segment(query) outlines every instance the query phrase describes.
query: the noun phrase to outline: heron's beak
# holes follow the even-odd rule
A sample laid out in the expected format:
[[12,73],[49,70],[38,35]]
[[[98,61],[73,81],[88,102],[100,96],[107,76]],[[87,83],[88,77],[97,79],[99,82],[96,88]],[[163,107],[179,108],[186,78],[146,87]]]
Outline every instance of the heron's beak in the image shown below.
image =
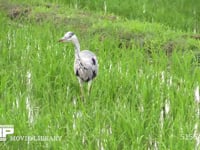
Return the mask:
[[61,39],[57,42],[64,42],[64,39]]

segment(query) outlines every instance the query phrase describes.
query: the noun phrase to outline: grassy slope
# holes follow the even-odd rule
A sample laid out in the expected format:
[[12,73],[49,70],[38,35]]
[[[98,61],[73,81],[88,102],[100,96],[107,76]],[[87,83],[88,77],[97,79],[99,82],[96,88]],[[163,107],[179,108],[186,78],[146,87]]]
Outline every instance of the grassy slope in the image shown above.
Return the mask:
[[[91,2],[90,0],[79,1],[69,0],[62,1],[64,0],[56,0],[62,3],[64,3],[73,8],[78,8],[90,10],[101,11],[107,12],[114,13],[118,15],[128,17],[126,18],[142,21],[154,22],[158,22],[169,26],[175,28],[180,28],[184,30],[185,31],[194,31],[195,33],[199,33],[200,25],[200,12],[199,7],[200,9],[200,4],[198,0],[161,0],[163,1],[157,0],[127,0],[123,1],[119,0],[96,0],[95,2]],[[53,1],[55,0],[50,0]]]
[[[40,148],[67,149],[98,149],[100,144],[107,149],[146,149],[156,143],[160,149],[192,149],[195,145],[195,139],[184,139],[188,135],[193,135],[196,118],[196,107],[194,99],[194,88],[199,82],[199,69],[194,57],[199,51],[200,44],[197,36],[179,31],[173,31],[168,27],[158,24],[143,23],[135,21],[131,21],[112,15],[107,15],[73,10],[61,5],[41,3],[25,4],[13,4],[2,2],[1,7],[3,11],[0,18],[1,27],[0,57],[1,75],[0,98],[2,102],[0,106],[0,124],[15,124],[15,135],[62,135],[62,142],[32,142],[28,143],[24,141],[16,142],[8,141],[4,143],[0,143],[0,147],[6,149],[36,149]],[[91,49],[96,53],[99,59],[100,68],[98,77],[94,82],[91,96],[83,104],[79,97],[79,86],[73,72],[73,65],[74,53],[72,44],[63,45],[56,42],[68,29],[74,31],[79,37],[82,49]],[[160,123],[160,113],[167,102],[170,102],[170,110],[166,118],[162,129]],[[28,116],[27,99],[29,99],[34,120],[32,125]],[[31,77],[26,77],[30,71]]]

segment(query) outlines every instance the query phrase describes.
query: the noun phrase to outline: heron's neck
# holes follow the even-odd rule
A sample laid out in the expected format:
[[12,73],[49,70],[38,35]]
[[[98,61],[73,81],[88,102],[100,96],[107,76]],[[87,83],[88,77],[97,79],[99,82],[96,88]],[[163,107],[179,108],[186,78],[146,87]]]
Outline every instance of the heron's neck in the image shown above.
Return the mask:
[[72,41],[75,47],[75,57],[81,58],[79,57],[80,49],[80,45],[78,40],[76,36]]

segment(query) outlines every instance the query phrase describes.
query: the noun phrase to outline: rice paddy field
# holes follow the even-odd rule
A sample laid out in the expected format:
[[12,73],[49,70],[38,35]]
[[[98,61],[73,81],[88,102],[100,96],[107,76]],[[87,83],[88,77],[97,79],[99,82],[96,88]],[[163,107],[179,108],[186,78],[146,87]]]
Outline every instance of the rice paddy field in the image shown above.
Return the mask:
[[[0,116],[0,125],[14,125],[14,133],[6,135],[6,141],[0,141],[0,149],[4,150],[33,149],[59,149],[64,150],[97,149],[101,150],[114,149],[134,150],[146,149],[151,150],[200,149],[200,98],[199,94],[200,78],[200,58],[199,7],[199,2],[194,0],[189,4],[182,0],[181,4],[174,2],[172,11],[169,11],[170,1],[163,3],[155,1],[151,3],[147,0],[133,3],[127,0],[119,7],[118,0],[108,1],[97,0],[96,2],[84,1],[59,1],[54,0],[44,1],[8,1],[0,0]],[[89,49],[97,55],[99,63],[99,75],[94,79],[91,94],[87,97],[87,83],[84,87],[86,100],[81,100],[79,84],[73,70],[74,56],[74,46],[69,43],[59,43],[58,40],[68,31],[73,31],[79,39],[82,49]],[[158,9],[152,11],[159,5]]]

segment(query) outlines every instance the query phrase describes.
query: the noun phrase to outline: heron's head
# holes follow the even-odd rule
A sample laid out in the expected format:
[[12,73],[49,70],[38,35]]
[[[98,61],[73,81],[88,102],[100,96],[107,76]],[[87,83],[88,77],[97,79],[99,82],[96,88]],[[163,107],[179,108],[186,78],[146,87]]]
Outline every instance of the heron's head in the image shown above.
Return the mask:
[[66,33],[65,34],[59,41],[60,42],[69,42],[73,40],[73,38],[75,38],[76,37],[74,33],[70,31]]

